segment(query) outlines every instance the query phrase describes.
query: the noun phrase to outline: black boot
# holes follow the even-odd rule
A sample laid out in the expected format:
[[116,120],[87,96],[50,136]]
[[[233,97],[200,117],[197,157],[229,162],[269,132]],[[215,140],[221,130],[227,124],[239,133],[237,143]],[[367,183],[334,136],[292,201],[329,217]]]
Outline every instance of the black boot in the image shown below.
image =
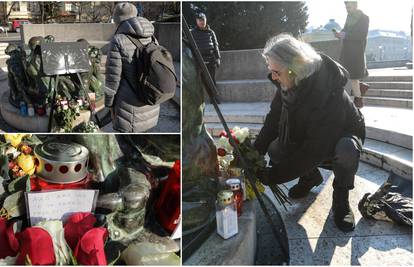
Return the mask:
[[332,208],[334,217],[334,221],[337,227],[344,232],[349,232],[354,230],[355,226],[355,222],[354,215],[349,205],[349,190],[345,188],[335,188],[333,194],[333,203]]
[[292,198],[300,198],[305,197],[314,186],[316,186],[320,185],[323,181],[322,175],[320,173],[318,169],[315,169],[309,174],[305,176],[299,178],[299,182],[291,188],[290,188],[289,192],[289,196]]

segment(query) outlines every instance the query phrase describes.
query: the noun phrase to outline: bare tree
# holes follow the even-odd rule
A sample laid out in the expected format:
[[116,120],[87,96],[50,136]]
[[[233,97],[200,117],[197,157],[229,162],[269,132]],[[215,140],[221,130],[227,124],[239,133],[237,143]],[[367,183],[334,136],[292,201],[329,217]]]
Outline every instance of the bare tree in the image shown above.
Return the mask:
[[13,8],[19,3],[17,2],[12,2],[12,3],[9,9],[7,9],[8,2],[2,2],[3,16],[4,14],[3,21],[3,25],[7,25],[9,20],[10,15],[13,10]]

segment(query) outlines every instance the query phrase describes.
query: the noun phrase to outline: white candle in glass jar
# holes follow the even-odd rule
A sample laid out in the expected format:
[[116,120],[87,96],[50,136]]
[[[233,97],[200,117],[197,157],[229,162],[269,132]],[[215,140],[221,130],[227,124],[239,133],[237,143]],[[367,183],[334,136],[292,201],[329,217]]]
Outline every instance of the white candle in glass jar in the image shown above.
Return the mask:
[[229,190],[223,190],[218,193],[216,204],[216,212],[217,232],[222,238],[226,239],[230,238],[238,233],[237,209],[236,204],[233,197],[233,192]]

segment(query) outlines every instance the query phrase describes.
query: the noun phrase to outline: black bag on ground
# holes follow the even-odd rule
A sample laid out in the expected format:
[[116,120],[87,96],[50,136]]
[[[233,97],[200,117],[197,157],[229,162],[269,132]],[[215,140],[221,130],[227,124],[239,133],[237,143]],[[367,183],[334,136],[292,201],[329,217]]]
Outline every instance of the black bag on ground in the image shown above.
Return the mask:
[[384,184],[373,194],[368,193],[359,201],[358,208],[364,218],[393,222],[400,225],[404,225],[412,227],[412,212],[413,208],[412,195],[412,182],[397,175],[391,172],[390,176]]
[[174,96],[177,85],[177,79],[174,68],[172,55],[167,49],[155,43],[155,39],[147,45],[143,45],[140,40],[127,35],[127,36],[134,44],[137,48],[135,53],[137,58],[138,66],[138,75],[139,85],[136,94],[141,101],[149,105],[153,105],[160,104],[170,99]]

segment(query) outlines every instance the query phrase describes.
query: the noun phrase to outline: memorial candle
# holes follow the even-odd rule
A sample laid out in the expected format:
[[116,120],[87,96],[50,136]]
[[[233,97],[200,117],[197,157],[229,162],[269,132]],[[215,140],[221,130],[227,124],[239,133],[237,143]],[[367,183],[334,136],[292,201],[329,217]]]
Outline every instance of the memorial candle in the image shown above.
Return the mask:
[[217,196],[216,207],[216,212],[217,232],[222,238],[227,239],[237,234],[238,232],[237,210],[235,201],[234,200],[232,191],[228,190],[224,190],[219,192]]

